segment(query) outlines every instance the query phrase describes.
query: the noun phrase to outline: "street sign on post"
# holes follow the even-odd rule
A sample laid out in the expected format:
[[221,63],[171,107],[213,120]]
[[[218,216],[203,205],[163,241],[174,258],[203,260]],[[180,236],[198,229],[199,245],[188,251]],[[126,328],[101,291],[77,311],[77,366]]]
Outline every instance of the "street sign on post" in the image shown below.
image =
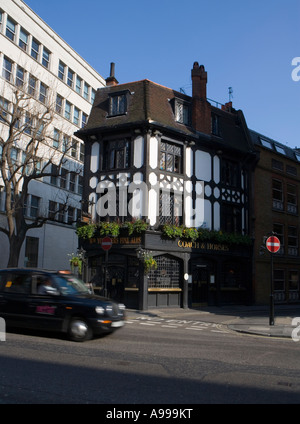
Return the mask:
[[274,279],[273,270],[273,257],[274,253],[277,253],[280,249],[280,241],[276,236],[272,235],[272,236],[268,237],[266,241],[266,246],[268,250],[271,254],[271,278],[270,299],[270,310],[269,321],[269,325],[272,326],[274,325],[274,293],[273,295],[274,290],[273,277]]
[[112,247],[112,239],[109,237],[104,237],[101,244],[102,249],[105,251],[105,262],[104,273],[105,271],[104,278],[104,296],[107,297],[108,291],[107,293],[107,288],[108,280],[107,282],[108,276],[108,252]]
[[269,251],[269,252],[273,253],[277,253],[279,251],[280,247],[280,241],[277,237],[273,236],[270,236],[266,241],[266,246]]
[[102,241],[101,246],[104,251],[107,251],[111,249],[112,245],[112,239],[109,237],[104,237]]

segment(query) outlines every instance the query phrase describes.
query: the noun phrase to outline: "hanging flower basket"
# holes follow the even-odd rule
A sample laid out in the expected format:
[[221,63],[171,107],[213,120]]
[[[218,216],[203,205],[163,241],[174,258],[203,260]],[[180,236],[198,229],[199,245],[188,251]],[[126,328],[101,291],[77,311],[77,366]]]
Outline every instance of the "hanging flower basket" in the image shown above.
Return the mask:
[[145,274],[147,274],[152,270],[158,269],[157,268],[157,264],[156,260],[152,257],[148,257],[144,259],[144,270]]
[[71,256],[73,257],[69,260],[72,270],[72,272],[74,272],[74,268],[78,268],[79,275],[80,273],[81,275],[82,267],[82,259],[78,256]]

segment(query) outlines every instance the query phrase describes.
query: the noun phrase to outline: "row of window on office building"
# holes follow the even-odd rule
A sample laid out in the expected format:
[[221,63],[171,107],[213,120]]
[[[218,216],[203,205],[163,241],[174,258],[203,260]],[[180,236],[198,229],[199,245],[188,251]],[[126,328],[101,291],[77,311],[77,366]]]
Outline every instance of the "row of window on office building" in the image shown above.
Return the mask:
[[[5,79],[19,88],[26,91],[29,95],[44,104],[47,104],[47,100],[51,97],[49,87],[30,73],[25,71],[22,67],[14,63],[11,59],[4,55],[3,60],[2,75]],[[69,121],[70,121],[75,125],[79,127],[83,127],[87,124],[88,115],[75,106],[58,94],[56,96],[55,111]]]
[[[75,223],[76,221],[81,219],[81,209],[76,208],[70,205],[50,200],[46,200],[38,196],[29,194],[23,206],[24,208],[24,213],[25,217],[32,218],[36,218],[39,216],[49,217],[47,218],[56,222],[65,223],[71,225]],[[0,211],[4,212],[5,208],[5,192],[4,188],[0,186]],[[69,183],[75,185],[75,181]],[[14,197],[12,197],[12,202],[14,202]]]
[[[73,158],[78,160],[82,162],[84,161],[84,144],[55,128],[53,130],[53,135],[50,133],[50,137],[53,141],[53,147],[69,155]],[[22,117],[17,120],[14,126],[19,128],[23,127],[23,133],[32,136],[35,127],[37,130],[36,134],[37,138],[42,132],[43,128],[43,123],[38,121],[40,120],[37,117],[33,116],[27,111],[25,111]],[[9,101],[2,97],[0,97],[0,121],[5,123],[8,118],[8,114],[13,112],[9,109],[11,109],[11,105]],[[17,160],[18,153],[16,147],[11,150],[13,156],[12,159]],[[2,152],[2,148],[0,145],[0,157]]]
[[[0,32],[3,32],[10,40],[18,45],[21,49],[29,54],[34,59],[45,67],[46,69],[51,70],[51,52],[27,31],[19,25],[9,16],[4,12],[0,10]],[[75,90],[79,94],[85,98],[89,102],[93,103],[95,96],[95,90],[70,68],[60,60],[57,72],[57,76],[71,88]]]

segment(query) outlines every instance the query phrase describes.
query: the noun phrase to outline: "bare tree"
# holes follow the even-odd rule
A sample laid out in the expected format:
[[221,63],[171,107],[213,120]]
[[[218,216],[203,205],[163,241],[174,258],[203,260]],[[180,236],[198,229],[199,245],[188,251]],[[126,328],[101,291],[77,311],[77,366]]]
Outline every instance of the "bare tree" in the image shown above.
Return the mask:
[[[8,267],[18,266],[20,251],[27,233],[30,229],[42,227],[50,219],[55,219],[55,215],[59,215],[67,206],[70,199],[65,195],[57,210],[49,216],[47,208],[40,210],[35,218],[28,219],[24,206],[26,205],[30,186],[34,180],[40,181],[47,177],[59,177],[62,166],[66,163],[66,155],[71,148],[71,145],[58,148],[53,137],[53,121],[55,117],[55,103],[50,101],[43,104],[35,100],[27,87],[14,87],[10,93],[10,100],[0,96],[0,186],[4,186],[5,196],[5,225],[0,226],[0,231],[6,235],[9,241],[9,254]],[[80,168],[67,171],[80,174]]]

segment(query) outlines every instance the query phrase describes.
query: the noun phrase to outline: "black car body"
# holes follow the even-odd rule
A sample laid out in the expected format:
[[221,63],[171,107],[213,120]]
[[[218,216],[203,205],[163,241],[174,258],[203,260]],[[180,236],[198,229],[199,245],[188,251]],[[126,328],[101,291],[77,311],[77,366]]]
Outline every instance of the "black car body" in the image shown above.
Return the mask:
[[112,332],[124,325],[125,315],[125,306],[117,303],[112,300],[92,294],[82,281],[75,276],[66,271],[49,271],[34,269],[16,269],[0,269],[0,317],[4,318],[8,326],[35,329],[42,329],[63,332],[67,333],[72,340],[83,341],[90,338],[94,335]]

